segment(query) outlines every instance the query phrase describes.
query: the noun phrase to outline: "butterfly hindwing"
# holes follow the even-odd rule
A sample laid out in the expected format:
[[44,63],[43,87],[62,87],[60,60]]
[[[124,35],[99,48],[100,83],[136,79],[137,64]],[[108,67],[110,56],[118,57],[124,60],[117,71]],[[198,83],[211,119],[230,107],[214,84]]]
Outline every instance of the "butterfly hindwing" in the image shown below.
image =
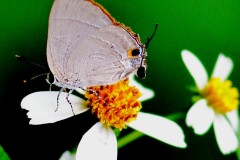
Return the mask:
[[73,51],[72,55],[69,59],[67,66],[67,70],[72,72],[67,73],[68,77],[79,77],[83,86],[102,85],[111,84],[126,78],[130,73],[134,73],[139,68],[141,60],[140,56],[133,58],[129,58],[128,54],[128,50],[139,47],[135,40],[126,30],[119,26],[112,25],[102,28],[96,32],[94,32],[81,43],[77,49]]

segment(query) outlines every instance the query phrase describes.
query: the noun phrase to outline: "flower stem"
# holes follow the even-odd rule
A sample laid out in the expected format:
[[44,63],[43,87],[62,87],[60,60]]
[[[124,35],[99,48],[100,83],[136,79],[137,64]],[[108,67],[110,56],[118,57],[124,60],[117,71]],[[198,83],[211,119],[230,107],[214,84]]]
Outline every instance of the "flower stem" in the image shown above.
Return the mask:
[[[238,142],[240,145],[240,123],[238,123],[238,129],[237,134]],[[240,160],[240,148],[239,145],[236,151],[236,153],[238,160]]]
[[142,137],[143,136],[145,135],[143,133],[136,130],[134,130],[134,131],[125,136],[118,140],[118,148],[120,148],[137,139]]
[[[136,140],[144,136],[145,136],[145,134],[139,131],[135,130],[133,131],[127,135],[123,137],[118,140],[118,147],[119,149],[135,140]],[[184,115],[184,113],[173,113],[175,114],[171,114],[167,116],[164,117],[174,121],[179,119],[183,117]]]

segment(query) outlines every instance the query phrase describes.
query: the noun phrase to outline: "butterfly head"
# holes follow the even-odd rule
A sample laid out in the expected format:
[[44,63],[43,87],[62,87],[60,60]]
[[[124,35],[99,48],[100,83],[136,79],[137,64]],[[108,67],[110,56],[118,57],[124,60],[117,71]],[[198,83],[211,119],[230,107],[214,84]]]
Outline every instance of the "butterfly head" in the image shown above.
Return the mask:
[[140,64],[137,70],[137,74],[136,72],[137,77],[142,79],[146,77],[146,51],[144,43],[143,45],[139,45],[139,48],[136,48],[128,51],[128,56],[132,58],[136,57],[140,58],[139,61],[140,59]]
[[145,44],[141,45],[140,44],[141,52],[140,50],[136,51],[134,50],[133,49],[134,53],[139,53],[141,56],[141,62],[140,66],[137,71],[137,74],[135,75],[139,76],[137,77],[142,79],[146,77],[146,50],[148,47],[150,42],[154,36],[158,27],[158,24],[156,24],[153,34],[152,34],[149,39],[147,36],[147,42]]

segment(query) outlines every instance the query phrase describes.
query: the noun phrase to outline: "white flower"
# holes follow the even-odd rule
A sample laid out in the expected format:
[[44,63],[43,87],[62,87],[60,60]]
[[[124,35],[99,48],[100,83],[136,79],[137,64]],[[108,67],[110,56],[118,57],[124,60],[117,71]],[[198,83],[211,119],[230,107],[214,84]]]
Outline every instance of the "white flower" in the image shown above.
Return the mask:
[[75,159],[75,154],[74,154],[69,151],[65,151],[61,156],[59,159],[60,160],[75,160],[76,158]]
[[212,74],[210,79],[208,79],[208,75],[204,67],[198,58],[193,54],[189,51],[183,50],[181,54],[183,59],[184,63],[192,76],[196,84],[198,90],[199,96],[196,102],[190,109],[187,114],[186,123],[189,127],[193,127],[195,133],[199,135],[205,134],[213,124],[215,134],[218,145],[220,149],[223,154],[228,154],[236,150],[238,146],[238,142],[236,134],[238,130],[238,90],[232,86],[231,81],[225,79],[230,75],[233,67],[233,63],[231,59],[227,57],[222,54],[219,55]]
[[[30,119],[30,124],[37,125],[39,124],[52,123],[74,116],[70,106],[66,99],[67,93],[61,93],[59,99],[59,106],[57,111],[55,112],[57,104],[57,96],[59,92],[51,91],[43,91],[37,92],[27,95],[22,101],[20,106],[24,109],[29,110],[27,114]],[[98,122],[88,130],[83,136],[78,146],[76,155],[76,159],[85,160],[94,160],[98,159],[103,160],[117,160],[117,140],[112,128],[100,122]],[[147,113],[139,112],[136,120],[126,125],[159,140],[174,146],[182,148],[186,147],[184,140],[184,135],[181,128],[174,122],[167,119],[163,117]],[[89,108],[86,101],[74,95],[70,95],[69,99],[71,103],[75,114],[79,114],[84,112],[88,110]],[[143,95],[142,101],[152,98],[154,95],[153,91],[144,87],[140,84],[133,80],[131,77],[130,84],[138,87]]]

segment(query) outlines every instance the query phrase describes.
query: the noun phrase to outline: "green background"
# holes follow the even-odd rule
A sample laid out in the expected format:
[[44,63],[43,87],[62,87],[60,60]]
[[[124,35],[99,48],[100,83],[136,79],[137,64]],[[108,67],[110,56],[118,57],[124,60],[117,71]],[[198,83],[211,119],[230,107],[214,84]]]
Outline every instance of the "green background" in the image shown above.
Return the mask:
[[[149,112],[161,115],[166,115],[179,112],[187,112],[192,94],[186,87],[195,83],[182,62],[180,53],[182,49],[187,49],[196,54],[205,66],[210,75],[217,57],[221,52],[233,59],[234,63],[234,69],[230,77],[235,87],[240,88],[240,67],[239,63],[240,43],[240,1],[234,0],[124,0],[98,0],[117,20],[132,28],[133,31],[140,34],[142,42],[146,42],[146,37],[152,34],[155,24],[159,24],[157,32],[148,49],[147,63],[148,64],[146,80],[138,80],[147,87],[152,88],[156,93],[155,98],[147,102],[143,103],[143,111]],[[57,159],[63,151],[73,148],[78,142],[83,134],[95,123],[95,119],[89,119],[89,115],[80,115],[58,123],[38,126],[29,126],[25,111],[20,108],[21,99],[28,94],[40,90],[48,90],[49,86],[45,81],[43,77],[25,84],[22,81],[45,72],[37,67],[17,61],[14,56],[16,53],[22,55],[42,65],[47,66],[46,57],[46,46],[48,22],[48,17],[53,0],[42,0],[38,1],[26,0],[1,0],[0,5],[0,72],[1,76],[0,81],[0,143],[12,159],[43,159]],[[178,122],[184,130],[188,147],[187,149],[178,149],[157,141],[148,137],[144,137],[130,144],[119,150],[119,160],[141,159],[144,156],[155,157],[166,160],[171,159],[185,160],[218,159],[235,159],[235,155],[224,156],[219,152],[212,129],[205,135],[200,137],[195,135],[192,130],[186,127],[182,118]],[[131,131],[131,129],[127,129],[122,132],[123,135]]]

